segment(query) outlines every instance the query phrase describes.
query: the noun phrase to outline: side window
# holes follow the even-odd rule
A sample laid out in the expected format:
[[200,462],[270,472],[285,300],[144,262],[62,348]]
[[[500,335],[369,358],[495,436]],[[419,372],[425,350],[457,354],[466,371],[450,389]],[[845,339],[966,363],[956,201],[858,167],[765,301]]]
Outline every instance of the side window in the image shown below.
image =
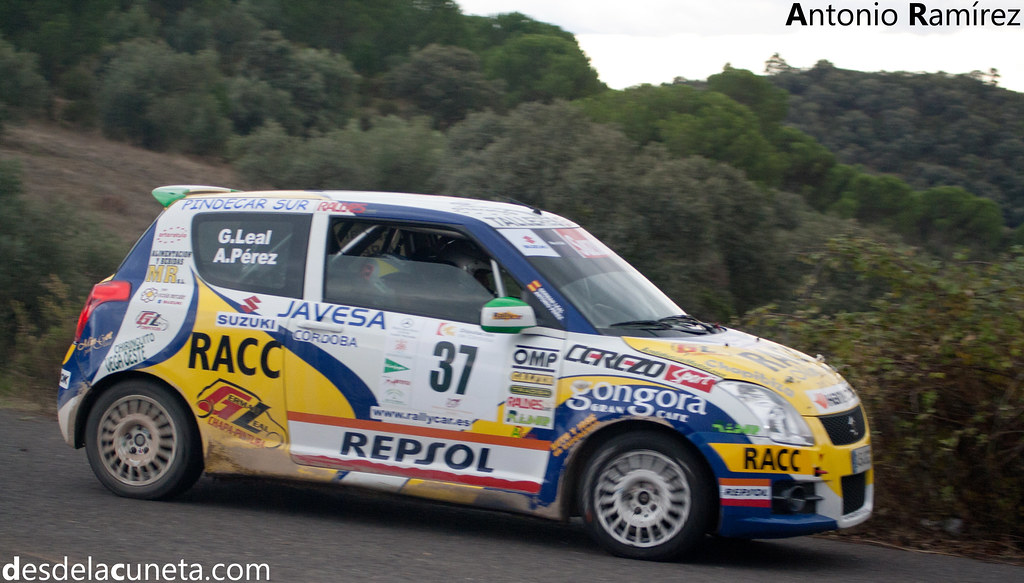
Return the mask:
[[288,214],[238,213],[207,213],[198,215],[193,219],[193,251],[199,275],[210,284],[235,289],[298,298],[302,296],[306,255],[311,217],[307,215]]
[[481,307],[501,291],[508,295],[521,296],[520,286],[499,267],[501,286],[496,285],[491,258],[474,242],[456,231],[419,226],[386,224],[336,218],[329,231],[324,282],[324,301],[420,315],[442,319],[478,323]]

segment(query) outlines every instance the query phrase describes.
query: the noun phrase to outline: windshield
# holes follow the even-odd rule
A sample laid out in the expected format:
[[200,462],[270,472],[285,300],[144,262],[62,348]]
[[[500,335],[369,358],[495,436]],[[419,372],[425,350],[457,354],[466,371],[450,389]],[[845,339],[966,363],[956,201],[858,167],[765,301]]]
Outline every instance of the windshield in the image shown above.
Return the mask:
[[539,271],[602,333],[617,335],[677,335],[710,332],[701,327],[699,331],[683,329],[679,323],[693,321],[676,304],[634,268],[582,228],[560,228],[556,229],[501,229],[502,234],[521,251],[535,268]]

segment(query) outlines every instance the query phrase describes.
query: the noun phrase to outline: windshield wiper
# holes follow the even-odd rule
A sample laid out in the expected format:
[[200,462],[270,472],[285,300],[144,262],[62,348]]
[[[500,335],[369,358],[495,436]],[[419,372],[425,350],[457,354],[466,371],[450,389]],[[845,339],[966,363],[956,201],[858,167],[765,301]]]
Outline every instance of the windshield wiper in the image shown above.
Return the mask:
[[621,322],[609,325],[612,327],[618,327],[648,329],[667,330],[678,330],[694,334],[708,334],[713,332],[718,329],[718,326],[700,321],[692,316],[684,314],[666,317],[656,320],[637,320]]
[[611,324],[609,327],[642,328],[640,329],[671,329],[674,327],[670,324],[659,320],[635,320]]
[[712,333],[721,327],[714,324],[709,324],[699,320],[696,318],[687,314],[680,314],[682,315],[670,316],[657,321],[672,324],[676,329],[680,328],[691,333],[700,334]]

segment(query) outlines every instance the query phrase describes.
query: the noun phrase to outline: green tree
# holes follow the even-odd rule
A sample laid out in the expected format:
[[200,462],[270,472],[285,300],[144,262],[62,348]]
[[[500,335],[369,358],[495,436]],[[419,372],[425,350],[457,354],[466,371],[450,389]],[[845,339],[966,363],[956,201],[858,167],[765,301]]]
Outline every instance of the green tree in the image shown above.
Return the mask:
[[431,128],[426,118],[403,120],[396,117],[367,119],[370,128],[364,130],[354,121],[346,129],[339,129],[311,138],[289,136],[278,124],[271,122],[244,138],[236,138],[232,144],[232,157],[237,168],[251,181],[284,188],[375,190],[415,192],[426,192],[428,182],[437,170],[444,147],[444,136]]
[[345,55],[359,73],[368,77],[387,71],[391,57],[406,55],[412,49],[421,48],[431,43],[466,46],[468,42],[466,23],[457,4],[451,0],[342,0],[328,2],[317,0],[291,0],[285,3],[274,0],[253,0],[255,14],[261,17],[266,26],[279,29],[285,37],[295,42]]
[[48,101],[48,85],[39,71],[38,60],[34,54],[16,50],[14,46],[0,37],[0,105],[0,109],[6,108],[14,112],[29,114],[37,114],[42,111]]
[[630,138],[643,146],[654,141],[662,141],[660,122],[675,113],[693,113],[699,100],[699,90],[693,87],[679,84],[657,86],[645,84],[619,91],[607,91],[575,102],[594,121],[614,124]]
[[575,41],[570,41],[558,36],[537,34],[515,35],[503,44],[484,53],[484,69],[490,79],[503,79],[506,83],[507,103],[512,105],[528,101],[540,101],[549,102],[556,99],[572,100],[597,94],[606,88]]
[[129,140],[150,149],[185,151],[200,154],[222,154],[229,130],[229,123],[223,112],[223,82],[216,66],[216,55],[207,51],[194,55],[176,53],[163,42],[140,40],[120,44],[102,72],[97,98],[103,132],[110,137]]
[[721,93],[748,107],[758,118],[764,133],[771,134],[786,117],[788,106],[788,92],[776,87],[765,77],[758,76],[747,70],[728,68],[722,72],[708,77],[707,82],[709,90]]
[[576,42],[575,35],[555,25],[538,21],[518,12],[510,12],[487,17],[479,16],[465,16],[467,25],[470,30],[472,46],[468,47],[475,51],[481,51],[502,45],[514,37],[528,34],[558,37],[570,42]]
[[407,62],[392,69],[385,77],[389,94],[395,98],[411,101],[418,113],[432,117],[435,127],[443,129],[464,118],[470,112],[500,106],[500,83],[487,80],[482,73],[479,57],[468,49],[432,44],[414,53]]
[[[283,124],[290,132],[305,135],[312,131],[324,131],[343,126],[354,113],[358,89],[359,78],[345,57],[325,50],[301,48],[286,40],[277,31],[266,31],[250,44],[244,60],[239,68],[241,76],[267,83],[237,83],[234,88],[237,95],[245,95],[247,102],[239,105],[231,114],[241,132],[252,130],[251,120],[254,116],[273,119]],[[262,112],[253,110],[252,103],[265,103],[274,106],[272,111]],[[287,94],[287,104],[281,104],[281,91]],[[262,95],[267,86],[275,91]],[[298,126],[294,125],[293,120],[299,120]]]
[[[71,339],[67,329],[59,338],[46,340],[37,334],[47,330],[55,312],[49,312],[54,300],[76,315],[91,285],[111,272],[117,265],[116,253],[124,251],[115,249],[109,237],[99,235],[90,216],[74,216],[62,207],[39,204],[23,197],[20,165],[16,160],[0,159],[0,230],[4,235],[0,240],[0,255],[5,259],[0,264],[0,353],[6,356],[0,364],[0,375],[6,375],[14,364],[28,364],[21,360],[26,343],[36,342],[60,347],[45,359],[52,371],[53,363],[59,362]],[[53,283],[57,275],[63,282]]]
[[893,176],[873,176],[866,174],[859,174],[851,180],[842,194],[838,204],[844,216],[852,216],[868,224],[883,224],[904,235],[913,235],[920,212],[918,197],[907,183]]
[[722,94],[711,92],[700,93],[692,112],[671,114],[659,123],[659,136],[670,151],[680,156],[699,155],[724,162],[745,171],[750,179],[772,186],[780,185],[786,159],[776,153],[772,145],[762,133],[758,120],[750,109]]
[[993,200],[977,197],[962,188],[949,186],[929,189],[921,193],[920,237],[930,249],[946,255],[959,248],[967,248],[984,257],[998,250],[1002,242],[1004,220],[998,206]]
[[784,293],[784,252],[780,247],[780,230],[772,198],[734,169],[696,156],[684,160],[672,156],[658,143],[641,150],[620,131],[591,121],[581,110],[561,102],[550,104],[523,104],[505,116],[474,113],[449,131],[449,152],[439,174],[437,190],[449,194],[501,199],[508,197],[570,217],[585,226],[651,278],[688,310],[719,319],[750,308],[768,298]]
[[118,0],[80,0],[73,2],[62,0],[6,0],[0,4],[0,34],[9,39],[19,48],[38,55],[42,72],[46,78],[52,81],[59,78],[61,74],[85,58],[97,55],[104,46],[107,38],[105,25],[107,16],[118,7]]

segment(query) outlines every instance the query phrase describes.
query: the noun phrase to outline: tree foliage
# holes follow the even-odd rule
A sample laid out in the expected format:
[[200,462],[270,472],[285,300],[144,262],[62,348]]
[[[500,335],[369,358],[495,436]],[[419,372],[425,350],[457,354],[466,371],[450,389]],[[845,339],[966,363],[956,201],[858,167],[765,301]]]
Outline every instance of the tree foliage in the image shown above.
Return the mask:
[[[36,341],[54,343],[54,338],[42,339],[34,334],[55,323],[58,313],[51,311],[53,301],[61,304],[61,310],[73,310],[71,326],[85,296],[92,284],[109,274],[107,270],[118,261],[109,237],[98,236],[88,216],[72,216],[68,211],[39,204],[23,197],[20,164],[12,160],[0,159],[0,230],[4,235],[0,242],[0,303],[0,354],[5,354],[5,360],[22,358],[22,349]],[[63,345],[46,355],[46,365],[50,371],[66,349],[69,336],[65,333],[57,343]],[[5,362],[0,371],[13,363]]]
[[[1019,250],[998,262],[982,263],[957,259],[938,261],[921,252],[860,239],[835,239],[825,252],[809,258],[818,267],[803,288],[796,311],[781,314],[770,307],[750,313],[742,325],[800,348],[819,352],[849,380],[865,402],[872,427],[876,475],[877,531],[897,531],[921,525],[923,521],[964,520],[966,537],[1008,538],[1018,534],[1024,511],[1024,395],[1020,370],[1024,370],[1024,255]],[[871,302],[854,311],[834,311],[836,297],[845,295],[851,283],[870,291]]]
[[47,104],[48,88],[46,81],[39,72],[38,59],[34,54],[16,50],[15,47],[0,37],[0,80],[0,112],[5,109],[9,111],[27,115],[40,114]]
[[104,133],[111,137],[129,140],[148,148],[159,150],[186,150],[201,154],[221,153],[228,135],[228,125],[219,96],[223,91],[222,79],[217,70],[214,55],[208,52],[192,55],[175,52],[163,42],[137,40],[125,42],[116,48],[105,67],[97,98]]
[[509,105],[529,101],[542,101],[549,102],[555,99],[573,100],[596,94],[602,91],[605,87],[576,42],[552,35],[538,34],[515,35],[503,44],[484,53],[484,68],[490,78],[502,79],[506,82],[507,101]]
[[428,182],[436,172],[444,146],[444,139],[424,118],[407,121],[394,117],[369,119],[370,128],[364,130],[357,123],[311,138],[291,136],[278,124],[271,122],[244,138],[236,139],[232,145],[233,159],[240,171],[255,182],[282,188],[373,190],[415,192],[426,192]]
[[621,132],[589,120],[581,111],[561,102],[549,105],[525,104],[504,117],[493,113],[472,115],[449,132],[449,154],[441,168],[438,191],[450,194],[514,199],[574,218],[640,268],[686,308],[716,319],[754,307],[766,297],[780,297],[788,285],[786,275],[794,265],[779,252],[782,240],[792,245],[813,245],[801,201],[769,195],[728,166],[697,157],[678,159],[657,143],[640,150]]
[[787,122],[816,138],[844,163],[862,166],[900,177],[918,191],[941,186],[958,186],[975,195],[995,201],[1003,210],[1008,224],[1014,228],[1024,222],[1024,175],[1018,162],[1024,158],[1024,95],[1003,89],[975,75],[884,73],[866,73],[841,69],[824,60],[810,70],[789,69],[769,77],[770,81],[790,94]]
[[435,127],[443,129],[465,118],[469,112],[483,110],[500,106],[501,84],[484,78],[479,57],[468,49],[432,44],[413,54],[407,62],[393,68],[385,77],[388,94],[393,98],[410,102],[418,114],[427,115],[433,118]]

